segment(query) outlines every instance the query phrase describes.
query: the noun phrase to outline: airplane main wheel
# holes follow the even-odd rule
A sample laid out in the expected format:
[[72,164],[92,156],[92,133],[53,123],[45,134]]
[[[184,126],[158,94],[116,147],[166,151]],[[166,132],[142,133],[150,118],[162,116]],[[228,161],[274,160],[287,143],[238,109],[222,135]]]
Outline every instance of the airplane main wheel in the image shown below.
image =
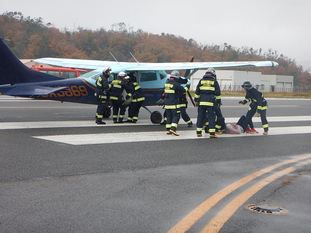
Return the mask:
[[103,119],[104,118],[109,118],[111,114],[111,110],[110,107],[104,107]]
[[150,119],[152,123],[156,124],[160,124],[162,120],[162,114],[158,111],[153,111],[150,116]]

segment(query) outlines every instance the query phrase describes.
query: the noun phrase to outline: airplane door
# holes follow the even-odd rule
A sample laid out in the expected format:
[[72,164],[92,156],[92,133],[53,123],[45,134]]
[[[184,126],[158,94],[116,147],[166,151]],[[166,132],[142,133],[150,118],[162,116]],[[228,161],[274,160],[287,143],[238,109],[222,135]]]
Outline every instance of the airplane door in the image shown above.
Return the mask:
[[145,89],[148,88],[163,88],[166,81],[166,75],[160,73],[162,72],[158,71],[142,71],[138,72],[139,81],[141,88]]

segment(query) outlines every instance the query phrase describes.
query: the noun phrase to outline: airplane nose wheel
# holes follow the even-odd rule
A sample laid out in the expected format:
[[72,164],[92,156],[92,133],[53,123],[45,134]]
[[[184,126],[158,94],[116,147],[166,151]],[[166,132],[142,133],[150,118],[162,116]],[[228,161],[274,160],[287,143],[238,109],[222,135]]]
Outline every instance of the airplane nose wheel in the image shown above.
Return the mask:
[[150,119],[153,124],[160,124],[162,120],[162,114],[158,111],[153,111],[150,116]]

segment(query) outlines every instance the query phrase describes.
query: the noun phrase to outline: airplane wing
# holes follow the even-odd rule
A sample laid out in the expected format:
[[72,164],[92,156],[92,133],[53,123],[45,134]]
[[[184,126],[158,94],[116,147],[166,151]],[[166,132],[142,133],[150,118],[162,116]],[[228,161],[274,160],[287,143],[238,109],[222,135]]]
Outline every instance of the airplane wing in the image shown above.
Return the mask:
[[46,64],[56,66],[76,68],[89,69],[93,70],[103,68],[108,66],[112,68],[112,72],[116,73],[120,71],[145,71],[154,70],[195,70],[211,68],[224,68],[251,67],[271,67],[278,66],[278,63],[273,61],[247,61],[225,62],[185,62],[163,63],[146,63],[124,62],[107,61],[93,60],[73,59],[52,58],[41,58],[34,61],[41,64]]
[[69,88],[67,87],[55,87],[57,88],[42,86],[34,85],[24,86],[26,85],[20,86],[16,85],[18,86],[12,86],[9,88],[6,89],[8,90],[2,93],[3,94],[13,96],[37,96],[46,95],[62,90]]
[[136,65],[136,67],[129,68],[128,71],[150,70],[197,70],[211,68],[228,68],[233,67],[231,68],[242,67],[273,67],[278,65],[278,63],[271,61],[242,61],[240,62],[195,62],[173,63],[140,63]]

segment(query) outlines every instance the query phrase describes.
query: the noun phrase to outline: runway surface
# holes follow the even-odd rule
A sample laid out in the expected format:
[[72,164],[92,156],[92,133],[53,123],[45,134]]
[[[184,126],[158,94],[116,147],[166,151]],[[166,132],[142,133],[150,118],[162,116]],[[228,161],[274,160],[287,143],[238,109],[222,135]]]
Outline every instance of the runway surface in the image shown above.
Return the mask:
[[[309,224],[311,211],[311,174],[311,100],[269,99],[268,121],[271,128],[269,136],[262,136],[259,118],[254,118],[259,135],[221,135],[217,140],[212,140],[207,137],[196,138],[195,127],[188,129],[182,120],[178,128],[180,137],[166,135],[162,126],[150,124],[148,111],[141,110],[141,118],[137,124],[112,124],[111,120],[107,120],[107,125],[101,126],[94,125],[94,118],[96,106],[32,100],[0,96],[0,232],[182,232],[311,232]],[[222,109],[227,122],[236,122],[239,116],[246,113],[247,106],[238,105],[239,98],[224,98]],[[284,214],[271,214],[254,212],[247,208],[251,204],[274,210],[281,208],[288,211]],[[195,122],[196,112],[195,107],[189,107],[188,111]],[[163,111],[159,106],[150,109]]]

